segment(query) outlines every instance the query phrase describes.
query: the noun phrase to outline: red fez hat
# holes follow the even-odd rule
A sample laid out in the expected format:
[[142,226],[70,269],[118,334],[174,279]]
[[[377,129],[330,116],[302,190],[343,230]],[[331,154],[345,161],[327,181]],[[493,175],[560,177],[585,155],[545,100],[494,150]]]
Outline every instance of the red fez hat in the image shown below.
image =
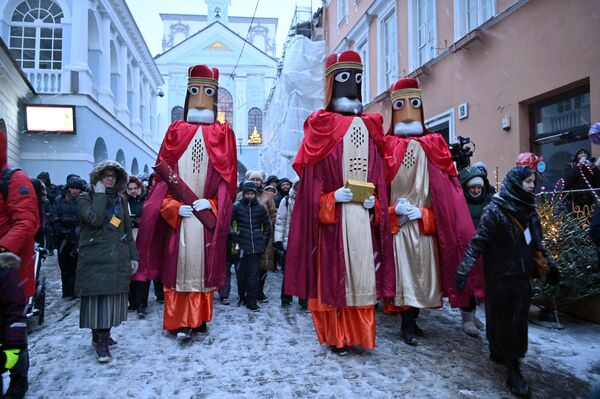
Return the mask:
[[399,97],[414,96],[421,96],[421,90],[418,83],[415,79],[409,78],[402,78],[395,82],[392,86],[390,90],[392,99],[393,100]]
[[188,69],[188,85],[202,84],[206,84],[218,87],[219,72],[217,68],[211,68],[206,65],[196,65]]
[[328,56],[326,60],[325,71],[325,76],[327,76],[333,72],[340,69],[357,69],[361,71],[363,70],[363,66],[362,61],[360,55],[356,52],[350,50],[339,54],[334,53]]
[[519,166],[529,166],[534,169],[538,171],[538,164],[543,161],[543,157],[539,157],[533,153],[529,152],[527,152],[519,154],[516,160],[516,165]]

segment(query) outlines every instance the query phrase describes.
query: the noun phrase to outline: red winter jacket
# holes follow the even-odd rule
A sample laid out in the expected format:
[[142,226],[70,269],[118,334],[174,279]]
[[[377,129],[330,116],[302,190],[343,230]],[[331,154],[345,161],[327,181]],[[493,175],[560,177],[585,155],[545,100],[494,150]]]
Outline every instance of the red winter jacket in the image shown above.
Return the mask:
[[[6,200],[0,197],[0,247],[19,256],[21,260],[21,265],[18,271],[23,282],[25,297],[28,298],[34,294],[35,290],[33,247],[34,249],[34,238],[39,226],[39,213],[36,193],[27,175],[21,171],[15,171],[11,176],[8,186],[8,194]],[[1,171],[0,176],[4,174]]]

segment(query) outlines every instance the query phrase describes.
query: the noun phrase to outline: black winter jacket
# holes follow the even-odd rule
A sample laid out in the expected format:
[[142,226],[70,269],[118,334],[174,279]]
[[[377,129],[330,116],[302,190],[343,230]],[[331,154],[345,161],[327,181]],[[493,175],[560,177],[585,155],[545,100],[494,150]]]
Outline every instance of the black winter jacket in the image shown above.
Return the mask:
[[[533,278],[536,272],[536,267],[534,259],[536,250],[533,244],[526,245],[524,233],[507,214],[508,211],[503,210],[493,200],[484,210],[475,234],[468,246],[463,259],[458,269],[459,273],[467,274],[474,265],[479,256],[483,254],[484,273],[487,284],[497,279],[510,278]],[[533,230],[538,229],[541,233],[541,227],[537,218],[536,226],[529,226]],[[552,260],[548,260],[553,264]]]
[[232,222],[235,222],[237,226],[237,231],[234,236],[238,243],[240,250],[247,254],[260,254],[264,252],[271,235],[271,223],[270,218],[264,206],[256,200],[249,202],[244,197],[234,204],[232,216]]

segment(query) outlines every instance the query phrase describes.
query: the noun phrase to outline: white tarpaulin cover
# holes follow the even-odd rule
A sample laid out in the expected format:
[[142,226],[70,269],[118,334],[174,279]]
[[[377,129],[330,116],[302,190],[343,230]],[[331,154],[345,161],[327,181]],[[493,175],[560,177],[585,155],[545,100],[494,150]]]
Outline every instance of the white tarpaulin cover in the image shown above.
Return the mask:
[[302,35],[297,35],[291,38],[285,52],[281,74],[275,83],[271,100],[265,113],[265,121],[264,125],[266,142],[262,155],[262,162],[267,173],[283,177],[293,178],[297,176],[291,166],[303,136],[303,123],[309,115],[323,106],[324,89],[323,82],[323,67],[326,54],[325,42],[321,41],[314,42]]

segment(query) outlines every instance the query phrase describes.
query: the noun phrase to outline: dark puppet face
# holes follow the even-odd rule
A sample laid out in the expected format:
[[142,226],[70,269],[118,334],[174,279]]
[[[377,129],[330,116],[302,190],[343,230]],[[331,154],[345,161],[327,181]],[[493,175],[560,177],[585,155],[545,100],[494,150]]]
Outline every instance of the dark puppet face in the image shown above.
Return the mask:
[[362,71],[354,69],[341,69],[333,73],[334,75],[332,93],[332,111],[345,114],[356,115],[361,114],[363,109],[362,104],[362,97],[361,93],[362,85]]

